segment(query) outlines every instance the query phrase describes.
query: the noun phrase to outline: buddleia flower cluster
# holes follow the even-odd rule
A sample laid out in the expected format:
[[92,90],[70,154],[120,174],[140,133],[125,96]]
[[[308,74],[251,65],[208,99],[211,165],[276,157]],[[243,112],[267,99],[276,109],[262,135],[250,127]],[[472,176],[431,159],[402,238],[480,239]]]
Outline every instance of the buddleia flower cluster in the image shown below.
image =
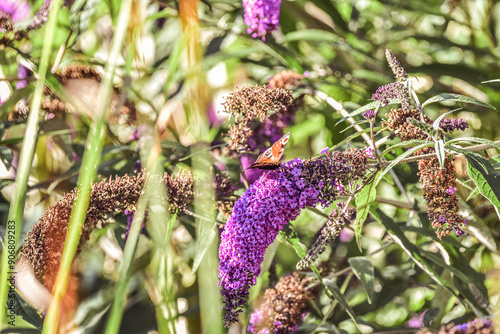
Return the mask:
[[[27,259],[31,264],[34,270],[36,278],[50,290],[54,283],[63,249],[70,215],[77,193],[76,189],[66,195],[47,210],[28,234],[20,253],[22,258]],[[138,175],[118,177],[114,179],[104,180],[93,185],[82,236],[82,240],[87,240],[94,229],[110,223],[108,217],[117,214],[124,214],[130,222],[135,210],[136,203],[142,193],[146,177],[145,173],[138,173]],[[191,173],[181,173],[175,177],[165,174],[163,178],[168,195],[165,201],[169,204],[168,208],[171,213],[185,214],[188,206],[193,200],[193,178]]]
[[[261,154],[271,145],[277,141],[283,136],[285,128],[293,124],[295,120],[295,114],[303,106],[303,96],[299,96],[284,108],[280,109],[259,120],[252,130],[252,135],[247,138],[248,150],[255,153]],[[304,76],[295,72],[286,70],[277,74],[269,80],[268,85],[269,89],[283,89],[287,90],[299,86]],[[244,172],[249,184],[254,183],[263,172],[258,169],[249,169]],[[243,170],[247,168],[255,162],[256,155],[246,154],[242,154],[240,158]]]
[[257,145],[248,139],[254,136],[253,127],[254,120],[262,120],[269,116],[271,111],[280,114],[286,111],[292,103],[293,98],[289,91],[279,88],[271,88],[264,84],[263,86],[245,87],[227,97],[224,103],[225,111],[231,114],[234,118],[235,125],[230,127],[228,134],[229,140],[229,145],[225,148],[225,152],[234,155],[244,150],[250,150]]
[[273,289],[266,289],[265,296],[266,301],[257,309],[251,315],[248,328],[248,332],[256,334],[270,333],[283,334],[290,333],[296,330],[307,313],[307,301],[312,299],[312,295],[307,288],[306,284],[309,283],[307,279],[301,279],[297,273],[283,276]]
[[265,172],[257,181],[250,186],[234,205],[233,213],[229,217],[222,233],[219,251],[219,284],[224,300],[224,322],[226,326],[236,321],[246,300],[250,286],[254,285],[261,270],[260,266],[267,248],[274,240],[280,230],[289,222],[295,220],[301,211],[307,206],[315,206],[319,204],[327,207],[335,200],[338,193],[344,190],[344,185],[349,181],[356,181],[364,178],[367,172],[366,168],[367,158],[364,150],[356,150],[351,148],[343,152],[333,151],[326,157],[304,160],[297,158],[281,165],[278,169]]
[[244,23],[248,26],[247,33],[252,35],[253,38],[261,37],[264,42],[267,36],[278,29],[280,17],[280,12],[281,0],[243,0],[244,14]]
[[[424,197],[428,202],[428,217],[439,238],[454,232],[457,236],[464,233],[463,229],[466,224],[466,220],[458,214],[459,209],[458,198],[456,191],[456,182],[455,167],[450,157],[446,159],[442,168],[439,163],[438,158],[423,159],[418,162],[420,181],[423,185]],[[386,114],[387,121],[382,124],[386,126],[404,141],[415,140],[413,139],[427,140],[430,136],[417,126],[409,123],[408,119],[420,119],[420,114],[418,110],[413,110],[405,111],[402,109],[393,109],[390,113]],[[414,153],[416,155],[435,153],[434,149],[427,147]],[[462,120],[454,122],[457,130],[464,127],[465,121]],[[424,115],[424,119],[427,124],[432,124],[432,120]],[[453,128],[446,123],[442,123],[448,131]]]

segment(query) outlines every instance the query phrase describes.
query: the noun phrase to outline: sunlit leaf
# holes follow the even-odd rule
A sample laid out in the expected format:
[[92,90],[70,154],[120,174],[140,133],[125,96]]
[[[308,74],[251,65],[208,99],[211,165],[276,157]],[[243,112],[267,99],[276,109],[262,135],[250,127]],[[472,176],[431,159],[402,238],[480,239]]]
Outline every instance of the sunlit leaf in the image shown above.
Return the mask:
[[440,94],[429,99],[422,104],[422,108],[429,104],[437,102],[458,102],[478,105],[496,110],[496,108],[488,103],[482,102],[474,98],[458,94],[444,93],[445,94]]
[[368,301],[371,305],[373,299],[374,291],[374,270],[373,265],[370,260],[365,257],[352,257],[348,259],[348,261],[352,268],[354,273],[358,278],[362,284],[364,288],[367,293]]

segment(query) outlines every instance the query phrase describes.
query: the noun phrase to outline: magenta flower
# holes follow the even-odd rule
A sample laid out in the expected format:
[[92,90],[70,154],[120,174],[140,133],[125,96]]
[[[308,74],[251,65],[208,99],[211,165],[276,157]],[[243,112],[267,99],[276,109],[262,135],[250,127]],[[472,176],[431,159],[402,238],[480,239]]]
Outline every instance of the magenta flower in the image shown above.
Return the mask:
[[246,300],[250,286],[254,285],[261,270],[260,266],[267,248],[274,240],[278,233],[289,221],[293,221],[306,206],[314,206],[320,203],[324,206],[328,206],[335,200],[337,193],[337,185],[341,184],[349,178],[356,180],[365,175],[366,156],[362,150],[349,149],[345,152],[333,151],[329,158],[304,160],[296,159],[283,164],[279,169],[266,172],[254,183],[250,187],[235,204],[233,211],[226,224],[222,234],[219,252],[220,263],[219,268],[219,286],[224,297],[225,325],[235,322]]
[[462,119],[454,119],[456,118],[446,119],[441,120],[439,126],[443,131],[448,132],[452,132],[456,130],[460,130],[463,131],[467,128],[469,127],[468,123],[466,120]]
[[2,0],[0,3],[0,11],[8,15],[12,20],[12,21],[16,22],[24,20],[27,16],[29,12],[30,8],[26,1],[10,0]]
[[253,38],[261,37],[264,42],[267,34],[272,34],[272,32],[277,30],[279,24],[281,0],[243,0],[244,12],[245,10],[244,21],[248,26],[247,33],[252,35]]
[[370,109],[371,110],[368,110],[361,115],[367,119],[373,119],[376,115],[374,110]]

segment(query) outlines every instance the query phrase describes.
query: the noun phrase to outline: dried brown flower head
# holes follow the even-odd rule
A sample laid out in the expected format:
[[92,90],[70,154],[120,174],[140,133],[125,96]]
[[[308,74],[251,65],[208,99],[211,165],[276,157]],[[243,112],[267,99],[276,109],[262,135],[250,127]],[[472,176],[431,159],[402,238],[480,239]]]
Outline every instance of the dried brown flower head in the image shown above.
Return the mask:
[[[74,189],[46,211],[28,235],[21,250],[21,256],[29,260],[33,267],[38,280],[51,290],[57,274],[66,236],[69,219],[76,195],[76,191]],[[99,225],[103,226],[109,223],[108,217],[118,214],[123,214],[127,211],[134,212],[137,201],[142,193],[146,174],[140,173],[134,176],[127,175],[113,179],[104,180],[93,185],[86,219],[81,240],[81,244],[89,238],[91,232]],[[167,190],[167,197],[170,213],[184,214],[193,200],[193,178],[191,173],[179,173],[176,178],[165,174],[164,179]]]
[[[459,209],[456,183],[455,167],[451,159],[446,159],[442,169],[437,158],[423,159],[418,162],[420,181],[423,185],[424,197],[428,202],[428,217],[436,231],[437,236],[440,238],[453,232],[457,235],[463,234],[463,227],[466,223],[466,220],[458,214]],[[415,139],[426,140],[432,140],[431,136],[418,127],[409,123],[407,119],[411,118],[415,119],[419,119],[419,114],[418,110],[412,110],[406,111],[399,109],[385,115],[388,119],[383,125],[394,131],[394,133],[401,137],[402,142]],[[415,155],[428,154],[436,151],[432,148],[426,148],[415,152]],[[432,124],[432,120],[426,116],[423,116],[427,124]]]
[[235,120],[234,126],[230,126],[228,136],[230,140],[229,144],[225,149],[227,153],[234,154],[249,148],[247,141],[249,137],[253,135],[252,125],[255,119],[262,120],[268,116],[274,111],[278,113],[284,112],[292,104],[293,98],[289,92],[280,88],[271,88],[265,86],[245,87],[227,97],[224,103],[225,111],[231,114]]
[[299,275],[296,273],[282,277],[273,289],[267,289],[265,293],[266,302],[261,305],[251,316],[250,323],[247,330],[252,333],[261,333],[261,331],[267,329],[269,333],[276,333],[283,334],[292,332],[296,330],[307,312],[307,301],[313,298],[311,294],[307,289],[306,285],[308,281],[305,279],[300,280]]
[[292,87],[296,87],[300,85],[300,81],[305,78],[304,76],[288,69],[277,74],[269,80],[268,84],[270,88],[276,88],[291,89]]

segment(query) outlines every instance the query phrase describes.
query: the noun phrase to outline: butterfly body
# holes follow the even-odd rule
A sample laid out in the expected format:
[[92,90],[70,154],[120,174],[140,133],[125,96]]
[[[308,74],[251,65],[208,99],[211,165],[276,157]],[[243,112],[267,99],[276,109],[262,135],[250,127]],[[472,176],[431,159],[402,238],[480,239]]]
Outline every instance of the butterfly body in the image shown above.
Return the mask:
[[261,155],[257,158],[255,162],[250,166],[247,169],[257,168],[267,170],[272,170],[277,169],[280,165],[280,161],[283,155],[284,150],[289,140],[290,134],[291,133],[287,133],[280,139],[276,142]]

